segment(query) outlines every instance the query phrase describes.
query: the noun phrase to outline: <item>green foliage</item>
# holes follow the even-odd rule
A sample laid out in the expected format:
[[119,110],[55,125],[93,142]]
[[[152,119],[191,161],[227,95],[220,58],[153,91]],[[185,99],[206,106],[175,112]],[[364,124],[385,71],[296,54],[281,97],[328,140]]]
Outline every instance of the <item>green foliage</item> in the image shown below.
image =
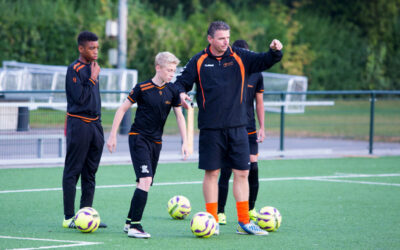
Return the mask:
[[[231,41],[238,39],[246,39],[253,51],[266,51],[272,39],[277,38],[284,44],[284,56],[281,62],[272,68],[271,72],[305,75],[310,79],[310,89],[318,90],[339,89],[400,89],[400,35],[399,0],[378,1],[346,0],[262,0],[258,1],[242,0],[204,0],[184,1],[172,0],[150,1],[128,0],[128,50],[127,67],[139,70],[139,81],[149,79],[154,73],[154,56],[161,51],[170,51],[180,58],[182,67],[195,54],[207,46],[206,31],[209,23],[216,20],[226,21],[231,27]],[[78,57],[76,38],[82,30],[89,30],[99,35],[101,51],[99,62],[104,67],[110,67],[108,60],[108,48],[117,48],[117,39],[105,38],[105,23],[107,19],[116,19],[118,15],[118,0],[89,0],[85,1],[71,0],[0,0],[0,61],[9,60],[46,64],[67,65]]]
[[298,43],[308,44],[311,51],[310,56],[315,56],[313,63],[305,66],[305,73],[309,78],[309,89],[318,90],[331,90],[340,89],[344,90],[355,89],[369,89],[365,81],[363,81],[364,68],[367,60],[367,47],[366,40],[361,37],[359,29],[353,25],[345,21],[339,22],[333,22],[330,18],[311,15],[308,13],[301,13],[296,17],[302,25],[302,29],[297,36]]
[[[76,42],[77,35],[84,30],[89,30],[95,33],[104,38],[104,28],[106,19],[112,17],[112,3],[116,1],[109,0],[73,1],[57,0],[53,1],[39,0],[32,1],[26,0],[4,0],[0,2],[0,37],[3,37],[0,41],[0,60],[13,60],[36,63],[60,65],[67,65],[77,58],[78,54]],[[110,42],[102,40],[103,53],[106,52]],[[100,57],[100,64],[106,64],[106,57]]]

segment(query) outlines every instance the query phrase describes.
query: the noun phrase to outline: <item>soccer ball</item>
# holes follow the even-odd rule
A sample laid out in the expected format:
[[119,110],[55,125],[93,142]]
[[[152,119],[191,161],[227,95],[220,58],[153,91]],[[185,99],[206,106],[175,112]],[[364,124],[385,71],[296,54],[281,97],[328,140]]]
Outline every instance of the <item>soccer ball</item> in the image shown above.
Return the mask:
[[275,208],[270,206],[266,206],[266,207],[261,208],[258,213],[257,222],[260,228],[270,232],[275,231],[280,227],[282,219],[280,212]]
[[190,227],[193,234],[198,237],[207,238],[213,235],[216,229],[217,223],[215,219],[210,213],[206,212],[197,212],[193,217],[191,221]]
[[77,212],[74,218],[76,228],[82,232],[86,233],[90,233],[95,231],[98,229],[100,222],[100,217],[98,213],[94,208],[88,207],[84,207]]
[[177,219],[185,219],[189,214],[191,211],[191,206],[189,201],[186,197],[179,195],[172,197],[168,202],[167,206],[168,212],[172,218]]

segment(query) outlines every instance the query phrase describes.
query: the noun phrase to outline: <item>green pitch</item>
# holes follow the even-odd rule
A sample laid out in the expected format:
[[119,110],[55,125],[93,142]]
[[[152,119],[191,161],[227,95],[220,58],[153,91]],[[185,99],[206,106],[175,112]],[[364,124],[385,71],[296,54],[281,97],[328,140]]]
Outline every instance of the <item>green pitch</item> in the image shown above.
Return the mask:
[[[400,249],[400,157],[383,157],[379,158],[357,158],[260,161],[260,187],[259,196],[256,205],[257,209],[268,205],[278,207],[283,217],[282,224],[279,230],[266,236],[255,236],[239,235],[235,234],[236,220],[235,206],[231,186],[226,209],[228,224],[220,227],[221,235],[207,239],[194,238],[189,227],[191,216],[204,209],[201,181],[203,173],[195,163],[160,164],[157,173],[154,185],[150,191],[149,198],[142,222],[143,226],[153,237],[147,240],[128,238],[122,231],[126,215],[134,188],[134,173],[131,166],[101,166],[98,172],[94,207],[99,211],[101,218],[109,227],[90,234],[84,234],[74,229],[65,229],[61,227],[62,217],[62,193],[61,188],[62,168],[6,169],[0,169],[0,249],[59,247],[68,247],[74,249],[250,249]],[[178,194],[188,197],[192,205],[192,213],[184,220],[180,221],[171,219],[167,212],[167,201],[173,196]]]

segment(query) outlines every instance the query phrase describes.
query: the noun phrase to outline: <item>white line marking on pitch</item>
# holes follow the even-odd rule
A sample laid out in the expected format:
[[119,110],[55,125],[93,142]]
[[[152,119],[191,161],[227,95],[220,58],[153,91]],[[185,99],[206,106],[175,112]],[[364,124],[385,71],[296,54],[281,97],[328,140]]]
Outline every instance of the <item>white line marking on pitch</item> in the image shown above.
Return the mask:
[[[389,174],[351,174],[343,175],[323,176],[319,176],[297,177],[288,177],[266,178],[260,178],[259,180],[260,182],[267,181],[276,181],[299,180],[312,180],[327,179],[350,178],[357,178],[380,177],[396,177],[400,176],[400,173],[393,173]],[[40,189],[33,189],[11,190],[6,190],[0,191],[0,194],[11,193],[37,192],[46,191],[61,191],[63,188],[42,188]],[[189,182],[173,182],[155,183],[152,185],[156,186],[179,185],[202,184],[202,181],[193,181]],[[125,184],[121,185],[102,185],[96,186],[96,189],[121,188],[126,187],[135,187],[137,184]],[[78,186],[77,189],[81,189]]]
[[333,182],[350,183],[362,184],[373,185],[393,186],[397,186],[400,187],[400,184],[392,183],[373,182],[360,181],[346,180],[332,179],[328,179],[320,178],[322,179],[314,178],[309,180],[318,181]]
[[7,239],[25,240],[38,241],[56,242],[69,243],[73,243],[71,244],[57,245],[49,246],[45,246],[30,248],[16,248],[12,250],[17,250],[40,249],[59,248],[72,247],[76,247],[94,245],[103,244],[103,242],[90,242],[80,241],[60,240],[49,239],[35,238],[21,237],[5,236],[1,236],[0,234],[0,238]]

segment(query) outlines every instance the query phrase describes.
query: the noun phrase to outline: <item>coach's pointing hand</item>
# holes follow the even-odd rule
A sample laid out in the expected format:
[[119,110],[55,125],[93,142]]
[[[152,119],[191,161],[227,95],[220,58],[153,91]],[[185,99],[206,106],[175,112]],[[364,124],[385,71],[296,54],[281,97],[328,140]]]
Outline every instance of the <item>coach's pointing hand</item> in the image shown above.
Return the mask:
[[277,50],[281,50],[283,47],[282,43],[279,41],[279,40],[275,39],[271,42],[270,47],[271,49],[275,51]]

